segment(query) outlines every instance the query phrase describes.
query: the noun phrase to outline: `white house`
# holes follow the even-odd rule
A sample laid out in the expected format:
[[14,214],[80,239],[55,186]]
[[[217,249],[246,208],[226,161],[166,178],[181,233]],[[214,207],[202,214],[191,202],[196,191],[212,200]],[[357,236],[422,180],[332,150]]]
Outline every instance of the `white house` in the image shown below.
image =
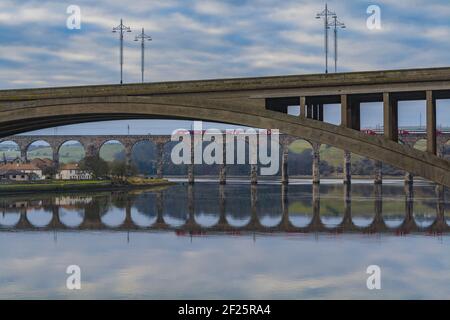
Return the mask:
[[35,177],[39,180],[46,179],[43,175],[42,169],[31,163],[7,163],[9,164],[0,165],[0,170],[6,171],[13,170],[11,171],[16,171],[27,174],[31,177],[31,176]]
[[92,173],[80,169],[78,164],[65,164],[60,167],[60,168],[57,174],[56,175],[56,179],[61,180],[90,180],[93,178]]
[[7,181],[29,181],[38,179],[38,177],[33,173],[25,173],[21,171],[15,170],[5,170],[1,169],[0,172],[0,182]]

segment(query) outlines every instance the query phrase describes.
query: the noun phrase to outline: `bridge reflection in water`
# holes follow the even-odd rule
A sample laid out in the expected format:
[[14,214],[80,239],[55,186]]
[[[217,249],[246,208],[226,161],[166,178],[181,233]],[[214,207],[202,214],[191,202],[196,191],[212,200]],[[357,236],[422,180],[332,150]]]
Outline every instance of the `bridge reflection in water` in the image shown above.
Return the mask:
[[80,194],[73,194],[65,196],[43,195],[12,196],[0,198],[0,232],[23,231],[81,231],[85,230],[112,231],[166,231],[184,235],[242,234],[328,233],[332,234],[349,233],[373,234],[378,233],[404,234],[415,233],[435,234],[450,233],[450,228],[445,219],[446,204],[444,188],[439,186],[413,187],[409,186],[355,185],[334,186],[320,185],[287,186],[269,185],[231,185],[199,184],[186,186],[177,186],[161,191],[101,192],[88,195]]

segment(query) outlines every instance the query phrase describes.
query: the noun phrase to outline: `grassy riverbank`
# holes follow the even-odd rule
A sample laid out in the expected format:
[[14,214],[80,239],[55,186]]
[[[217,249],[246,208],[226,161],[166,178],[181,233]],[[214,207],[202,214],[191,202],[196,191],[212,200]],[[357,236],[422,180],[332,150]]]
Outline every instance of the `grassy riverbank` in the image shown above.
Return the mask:
[[77,181],[55,180],[51,180],[27,182],[15,182],[3,184],[0,184],[0,193],[11,193],[44,192],[62,192],[85,191],[90,190],[94,191],[145,188],[168,186],[174,184],[165,179],[147,179],[134,177],[123,180],[117,181],[109,180],[87,180]]

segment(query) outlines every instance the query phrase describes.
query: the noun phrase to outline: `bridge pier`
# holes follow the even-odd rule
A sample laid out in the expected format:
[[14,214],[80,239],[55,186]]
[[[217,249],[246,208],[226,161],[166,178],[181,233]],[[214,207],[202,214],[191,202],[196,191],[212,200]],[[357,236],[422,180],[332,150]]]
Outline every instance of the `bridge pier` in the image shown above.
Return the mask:
[[225,185],[226,183],[226,164],[222,164],[220,165],[219,174],[219,184],[221,185]]
[[318,184],[313,184],[312,189],[312,201],[313,217],[311,221],[310,226],[314,228],[315,227],[319,228],[322,224],[320,216],[320,185]]
[[[226,183],[226,143],[223,143],[223,162],[220,166],[219,171],[219,184],[221,185],[225,185]],[[225,138],[224,136],[223,141],[226,141]]]
[[20,217],[15,227],[19,229],[27,229],[32,228],[32,225],[28,218],[26,208],[24,208],[20,210]]
[[405,185],[412,185],[413,183],[414,178],[412,173],[408,172],[405,172],[405,174],[404,181]]
[[194,153],[194,143],[195,143],[193,138],[191,134],[191,161],[189,165],[188,163],[188,184],[192,184],[191,185],[195,183],[194,170],[194,164],[195,160]]
[[258,211],[257,202],[258,204],[257,187],[256,185],[251,185],[251,216],[250,221],[248,225],[254,227],[258,227],[260,226],[259,222]]
[[85,153],[86,153],[86,157],[93,157],[99,155],[100,149],[100,148],[92,144],[91,144],[87,146]]
[[312,179],[314,184],[319,184],[320,182],[320,144],[316,143],[314,143],[312,144],[313,150],[313,156],[312,171],[313,179]]
[[132,203],[132,202],[129,196],[127,194],[126,198],[125,215],[125,219],[122,225],[128,229],[129,229],[134,226],[134,224],[131,213]]
[[381,184],[377,184],[374,186],[375,210],[375,216],[379,215],[380,217],[382,214],[382,203],[383,199],[382,190],[382,186]]
[[251,178],[251,183],[252,185],[256,185],[258,182],[257,174],[258,170],[258,165],[256,164],[252,164],[251,167],[251,174],[250,172]]
[[162,191],[160,191],[156,193],[156,209],[157,215],[156,224],[163,225],[165,224],[164,217],[164,195]]
[[186,222],[186,224],[190,225],[194,225],[196,224],[195,217],[195,190],[193,185],[188,185],[187,189],[188,205],[188,218]]
[[53,149],[53,154],[52,156],[53,162],[57,167],[59,164],[59,153],[57,149],[55,149],[57,150]]
[[289,213],[289,204],[288,189],[288,185],[282,184],[281,187],[281,199],[282,217],[280,225],[286,232],[288,230],[290,226]]
[[188,182],[189,184],[193,184],[195,183],[194,172],[194,166],[193,164],[189,164],[188,167]]
[[398,100],[393,97],[391,93],[384,92],[383,95],[383,114],[384,136],[390,140],[395,141],[393,142],[398,142]]
[[346,94],[342,94],[341,97],[341,126],[352,129],[356,130],[360,130],[360,101],[352,98]]
[[164,156],[164,143],[157,143],[156,148],[157,146],[157,177],[158,179],[162,179],[163,177],[163,170],[164,160],[163,162]]
[[405,199],[408,201],[413,201],[414,197],[414,189],[412,185],[409,184],[404,186],[405,195]]
[[436,210],[437,214],[436,219],[436,223],[441,229],[446,226],[445,211],[445,191],[444,186],[440,185],[436,185],[435,189],[436,195],[436,196],[438,200],[436,204]]
[[321,121],[323,121],[323,113],[324,115],[323,108],[324,104],[311,101],[307,101],[309,102],[306,102],[306,117],[310,119]]
[[414,202],[414,190],[412,185],[406,185],[405,188],[405,217],[404,222],[402,226],[405,231],[406,232],[410,232],[411,228],[414,227],[415,223],[414,218],[414,208],[413,210]]
[[436,100],[432,90],[428,90],[426,93],[426,105],[427,137],[427,152],[436,155],[437,153],[437,145],[436,122]]
[[131,149],[125,148],[125,159],[127,175],[129,176],[131,175],[132,157],[132,151]]
[[351,204],[352,206],[351,193],[351,189],[352,187],[350,183],[344,185],[344,215],[343,220],[341,226],[345,229],[349,229],[353,226],[352,217],[352,209]]
[[59,214],[59,206],[52,204],[51,208],[52,210],[52,217],[51,222],[47,225],[50,226],[53,228],[61,228],[62,225]]
[[374,187],[374,211],[375,213],[373,221],[370,226],[371,233],[372,232],[380,232],[386,228],[386,225],[384,221],[383,214],[383,201],[382,188],[383,188],[382,184],[375,184]]
[[226,216],[226,198],[225,189],[224,185],[220,185],[219,188],[219,220],[218,224],[223,226],[228,225],[228,222]]
[[375,160],[377,161],[374,161],[374,183],[377,184],[382,184],[382,163],[383,162]]
[[300,99],[300,117],[301,119],[305,119],[307,115],[306,106],[306,98],[305,96],[301,96]]
[[287,184],[289,183],[288,168],[288,154],[289,150],[287,144],[283,144],[282,147],[282,154],[281,173],[281,180],[282,184]]
[[344,184],[351,184],[351,153],[347,151],[344,150],[344,157],[343,176],[343,180]]
[[26,148],[22,148],[21,146],[20,151],[20,157],[22,162],[26,162],[28,161],[27,156],[27,150]]

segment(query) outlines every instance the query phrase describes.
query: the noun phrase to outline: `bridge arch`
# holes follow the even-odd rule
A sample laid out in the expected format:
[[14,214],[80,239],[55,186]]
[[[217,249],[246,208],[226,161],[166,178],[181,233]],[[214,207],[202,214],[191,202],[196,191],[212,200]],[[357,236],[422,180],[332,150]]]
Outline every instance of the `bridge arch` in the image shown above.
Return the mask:
[[147,228],[152,226],[157,220],[157,198],[156,194],[152,193],[145,193],[137,196],[132,202],[130,207],[131,215],[131,220],[133,224],[139,228]]
[[60,206],[58,210],[58,217],[60,222],[65,226],[69,228],[73,228],[75,229],[82,225],[84,221],[85,217],[85,211],[79,208],[71,208],[71,206]]
[[2,140],[4,141],[0,141],[0,163],[5,160],[9,160],[14,159],[18,157],[21,157],[21,150],[20,146],[16,141],[12,140]]
[[46,208],[33,208],[32,210],[27,212],[26,216],[31,225],[37,228],[43,228],[48,226],[52,220],[53,216],[53,212],[45,209]]
[[291,224],[295,227],[300,228],[304,228],[308,226],[312,223],[314,215],[314,211],[313,190],[313,186],[308,184],[303,186],[296,187],[300,191],[292,193],[288,193],[288,200],[289,208],[288,206],[289,217],[288,217]]
[[372,207],[372,194],[370,188],[364,188],[364,186],[358,186],[358,188],[353,188],[351,198],[351,214],[352,222],[356,227],[365,228],[376,223],[376,213],[372,210],[367,210],[368,206]]
[[339,149],[335,147],[326,144],[322,144],[319,149],[320,157],[320,176],[331,177],[335,178],[342,175],[343,170],[342,166],[344,162],[344,150]]
[[[45,158],[49,159],[54,160],[55,150],[54,146],[53,146],[48,142],[45,140],[37,139],[32,141],[31,141],[27,144],[25,149],[26,151],[26,157],[28,160],[32,160],[34,158]],[[33,150],[30,150],[30,148],[35,145],[36,147],[43,146],[45,147],[43,148],[49,148],[50,150],[49,152],[45,152],[41,153],[40,151],[37,151],[35,155],[32,154]]]
[[313,147],[310,141],[303,139],[297,139],[288,144],[288,161],[290,165],[288,167],[288,172],[289,176],[295,176],[312,175],[313,149]]
[[[124,143],[119,140],[112,139],[114,140],[106,140],[101,143],[98,149],[98,155],[104,160],[108,162],[114,161],[118,155],[118,154],[123,153],[124,158],[125,157],[126,149]],[[117,147],[115,146],[112,145],[117,145]]]
[[11,210],[7,211],[2,211],[0,215],[0,228],[3,228],[14,227],[19,223],[21,214],[18,210],[14,211]]
[[344,222],[345,209],[345,205],[342,200],[342,196],[339,192],[340,189],[333,185],[329,185],[325,186],[321,186],[320,190],[329,189],[325,192],[326,196],[320,197],[320,218],[321,222],[325,227],[327,229],[331,229],[335,228],[340,225]]
[[244,103],[233,103],[207,99],[121,96],[122,97],[68,98],[34,101],[17,110],[13,113],[6,111],[0,112],[4,128],[1,135],[7,135],[60,125],[106,120],[155,118],[190,119],[219,122],[255,127],[268,128],[279,128],[283,133],[330,145],[354,153],[384,162],[417,175],[450,187],[450,162],[443,160],[432,154],[413,150],[381,136],[370,136],[359,131],[314,120],[300,118],[258,107],[250,107]]
[[[157,146],[155,142],[151,139],[141,139],[136,141],[131,145],[130,156],[129,160],[136,168],[138,172],[143,174],[150,175],[156,175],[157,167]],[[139,157],[136,157],[136,153],[140,151],[145,153],[145,156],[143,160],[139,159]]]
[[115,206],[111,206],[106,212],[102,212],[100,215],[100,219],[103,225],[109,228],[118,228],[123,225],[126,220],[126,213],[124,209],[125,208],[120,208]]
[[[61,162],[72,162],[72,159],[74,162],[78,162],[84,158],[85,158],[87,151],[86,153],[86,148],[81,141],[72,139],[66,139],[68,140],[61,141],[61,142],[58,146],[56,152]],[[66,153],[62,154],[63,150],[67,148],[74,149],[81,149],[76,154],[74,150],[72,150],[72,154],[71,156],[70,151],[66,151]]]
[[[400,228],[405,222],[408,208],[408,204],[405,199],[399,198],[392,198],[389,205],[383,206],[383,211],[382,215],[383,221],[385,225],[388,230],[394,230]],[[399,212],[405,212],[405,214],[399,214]]]
[[[171,227],[179,227],[185,224],[189,217],[188,207],[189,199],[189,192],[186,197],[179,197],[176,203],[172,201],[173,197],[179,194],[177,189],[169,189],[162,194],[162,201],[164,204],[161,214],[162,218],[165,224]],[[184,188],[183,186],[179,188]]]

